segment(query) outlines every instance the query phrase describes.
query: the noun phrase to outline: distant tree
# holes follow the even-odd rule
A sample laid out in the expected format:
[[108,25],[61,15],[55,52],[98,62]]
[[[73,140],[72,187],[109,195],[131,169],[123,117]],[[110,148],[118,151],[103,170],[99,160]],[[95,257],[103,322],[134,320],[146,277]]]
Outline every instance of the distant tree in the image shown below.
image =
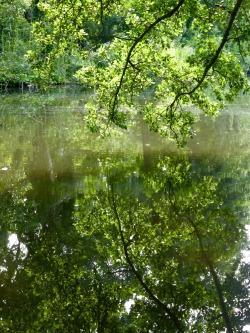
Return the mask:
[[5,89],[9,86],[20,86],[31,81],[32,79],[32,72],[25,55],[28,49],[32,48],[31,26],[25,18],[25,13],[29,7],[29,3],[21,0],[16,0],[12,1],[0,1],[0,83]]

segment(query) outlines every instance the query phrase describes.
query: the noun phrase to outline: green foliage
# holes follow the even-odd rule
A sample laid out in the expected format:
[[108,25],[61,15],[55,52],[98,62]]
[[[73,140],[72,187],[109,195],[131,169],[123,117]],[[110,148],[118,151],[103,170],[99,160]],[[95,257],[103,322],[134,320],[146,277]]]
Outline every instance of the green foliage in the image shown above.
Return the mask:
[[[249,13],[248,4],[241,0],[234,0],[222,2],[181,1],[126,1],[112,2],[100,1],[98,5],[90,0],[82,7],[80,0],[69,4],[66,0],[60,3],[59,7],[55,0],[45,1],[40,1],[38,6],[44,14],[44,19],[34,25],[34,33],[39,42],[39,49],[42,55],[34,54],[32,59],[39,59],[37,68],[43,79],[49,80],[53,61],[58,55],[83,43],[87,46],[94,45],[93,50],[85,53],[87,62],[76,74],[77,79],[82,83],[95,88],[96,94],[94,102],[89,107],[90,129],[98,131],[104,122],[106,127],[113,123],[126,129],[127,116],[123,109],[134,105],[144,116],[151,129],[176,140],[179,145],[183,145],[192,135],[191,127],[194,121],[193,113],[186,111],[187,106],[201,110],[210,115],[217,115],[227,101],[232,101],[237,94],[249,88],[240,60],[249,56],[249,27],[248,23]],[[154,102],[140,107],[136,102],[138,97],[149,89],[153,91]],[[119,26],[119,18],[123,23]]]
[[12,2],[0,1],[0,33],[1,37],[0,44],[0,53],[1,57],[0,64],[0,84],[6,87],[10,85],[20,85],[23,83],[28,83],[33,80],[34,77],[29,66],[25,56],[27,49],[31,47],[31,27],[24,17],[25,12],[30,4],[25,1],[21,1],[17,0]]
[[[1,57],[0,64],[0,84],[4,90],[12,86],[26,88],[28,85],[30,90],[33,90],[35,86],[41,79],[38,72],[31,67],[28,58],[31,58],[38,46],[40,37],[43,41],[44,37],[37,36],[38,40],[37,42],[32,34],[32,25],[40,24],[36,21],[41,18],[41,12],[38,11],[37,4],[29,1],[21,1],[17,0],[10,2],[0,1],[0,53]],[[50,80],[54,83],[66,83],[72,80],[72,74],[83,64],[78,55],[72,52],[68,55],[65,53],[59,54],[53,65]],[[46,59],[43,55],[42,60]]]

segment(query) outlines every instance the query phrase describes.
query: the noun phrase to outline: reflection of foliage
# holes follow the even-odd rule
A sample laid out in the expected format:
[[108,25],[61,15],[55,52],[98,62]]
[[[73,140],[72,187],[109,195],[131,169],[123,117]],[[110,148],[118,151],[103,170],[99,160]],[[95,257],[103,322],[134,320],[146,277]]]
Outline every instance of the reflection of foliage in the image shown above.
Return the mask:
[[[32,179],[33,189],[27,187],[17,200],[13,192],[8,199],[2,200],[4,212],[4,205],[20,207],[13,219],[8,219],[5,229],[16,233],[20,242],[26,245],[28,252],[25,257],[11,257],[7,261],[7,245],[8,237],[5,231],[5,249],[2,253],[7,271],[1,271],[5,291],[2,295],[3,319],[2,328],[9,326],[14,331],[25,332],[28,326],[30,332],[46,331],[103,332],[130,332],[134,331],[173,332],[195,331],[200,332],[218,332],[226,328],[232,333],[233,327],[239,331],[243,323],[247,323],[249,315],[247,311],[249,300],[248,289],[245,285],[246,267],[240,261],[240,243],[243,237],[237,216],[217,194],[217,184],[212,177],[197,178],[195,172],[184,157],[162,159],[153,172],[146,171],[142,182],[135,174],[131,179],[130,164],[121,177],[116,166],[107,160],[102,166],[102,175],[106,175],[106,181],[89,183],[86,193],[79,194],[76,199],[54,197],[58,184],[54,182],[54,192],[47,187],[46,200],[39,198],[38,194],[44,195],[44,189]],[[13,300],[17,293],[25,305],[21,308],[14,306]],[[132,305],[129,312],[125,311],[125,305],[129,299]],[[28,229],[25,221],[29,221]]]
[[[169,153],[166,158],[166,147],[158,145],[155,152],[152,143],[144,140],[143,144],[152,144],[142,148],[139,128],[133,136],[132,143],[122,132],[114,144],[111,137],[103,141],[88,133],[82,127],[82,118],[77,99],[71,104],[59,93],[60,106],[48,112],[58,102],[56,96],[51,96],[49,100],[39,95],[17,97],[13,109],[9,109],[7,98],[1,115],[3,140],[1,146],[2,167],[7,167],[1,170],[0,230],[1,330],[15,332],[119,332],[123,333],[140,332],[219,332],[223,330],[242,332],[244,325],[249,324],[249,266],[241,261],[241,250],[245,243],[244,226],[249,192],[245,154],[228,149],[228,159],[216,155],[214,159],[206,160],[201,153],[192,157],[192,166],[185,156]],[[212,147],[212,127],[208,125],[210,142],[206,147]],[[18,242],[10,247],[9,240],[14,233]],[[65,118],[56,114],[58,110],[72,110],[66,113]],[[32,100],[40,107],[38,112],[33,112]],[[28,117],[19,116],[23,111]],[[240,138],[248,142],[242,134]],[[125,310],[130,303],[130,311]],[[23,102],[21,109],[16,107]]]
[[[153,172],[146,171],[143,182],[136,175],[132,182],[130,167],[121,174],[117,171],[118,164],[107,159],[102,165],[102,174],[107,176],[106,181],[88,183],[87,192],[73,199],[55,197],[57,182],[52,187],[47,183],[46,191],[32,178],[33,188],[27,187],[17,195],[14,188],[2,201],[2,211],[6,212],[5,207],[9,209],[7,224],[2,226],[4,268],[8,269],[1,272],[5,287],[3,295],[4,319],[2,329],[6,325],[15,330],[20,327],[20,333],[25,331],[25,322],[20,326],[20,316],[22,316],[32,332],[48,330],[53,333],[59,330],[79,331],[118,332],[143,331],[172,332],[179,331],[218,332],[226,326],[230,333],[234,325],[238,330],[248,319],[248,289],[245,285],[246,267],[240,263],[240,242],[243,236],[237,217],[224,201],[217,196],[217,184],[212,177],[198,178],[185,157],[163,158]],[[29,253],[24,257],[8,250],[8,229],[18,234],[19,244],[24,243]],[[19,315],[13,318],[13,300],[18,294],[25,306],[17,310]],[[125,301],[134,300],[130,313],[124,311]],[[32,311],[27,311],[29,304],[34,304]],[[137,191],[126,182],[136,184]],[[48,199],[39,199],[38,193]],[[137,189],[143,186],[146,192]]]
[[[146,182],[149,187],[153,184],[154,192],[159,191],[157,201],[154,193],[150,199],[141,200],[130,195],[126,196],[119,194],[115,189],[116,185],[111,177],[109,181],[109,190],[106,197],[100,192],[95,198],[91,198],[91,207],[83,221],[79,225],[80,230],[92,230],[91,234],[97,236],[101,230],[106,240],[112,240],[112,246],[110,254],[114,267],[120,264],[120,269],[127,267],[135,278],[132,282],[134,294],[144,296],[136,300],[131,316],[137,310],[140,314],[145,310],[147,314],[144,319],[140,317],[143,327],[159,331],[167,325],[168,332],[177,330],[183,333],[186,329],[206,332],[215,332],[227,327],[228,332],[232,332],[232,323],[234,317],[232,304],[226,304],[226,300],[229,296],[229,290],[223,286],[226,276],[235,269],[233,256],[239,257],[240,253],[237,244],[242,237],[235,216],[222,206],[221,200],[216,197],[216,184],[212,178],[206,178],[202,181],[190,183],[186,170],[190,170],[190,166],[186,163],[182,164],[180,160],[174,161],[168,159],[160,163],[160,168],[156,175],[150,177]],[[153,319],[156,307],[158,314],[157,322]],[[86,198],[82,207],[90,207]],[[160,312],[165,320],[163,325]]]
[[[119,286],[117,279],[107,273],[108,268],[100,255],[96,249],[91,239],[84,237],[80,238],[75,235],[74,240],[78,244],[71,251],[69,247],[60,254],[55,253],[51,254],[47,246],[41,248],[40,253],[36,255],[47,259],[47,264],[42,271],[35,266],[29,266],[29,274],[34,277],[33,287],[33,291],[40,301],[38,307],[38,316],[37,320],[34,324],[34,331],[42,331],[47,328],[51,332],[55,332],[68,330],[73,332],[93,332],[96,326],[98,332],[103,332],[104,327],[106,332],[111,332],[115,330],[116,326],[116,318],[115,314],[121,306],[120,301],[124,296],[124,292]],[[45,289],[47,297],[44,298]]]

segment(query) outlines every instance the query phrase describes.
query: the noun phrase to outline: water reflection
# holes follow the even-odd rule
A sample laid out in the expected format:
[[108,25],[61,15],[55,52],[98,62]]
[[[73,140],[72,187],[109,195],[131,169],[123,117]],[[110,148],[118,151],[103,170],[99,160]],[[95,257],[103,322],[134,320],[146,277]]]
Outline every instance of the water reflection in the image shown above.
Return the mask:
[[[249,214],[249,126],[250,118],[246,112],[225,113],[219,120],[212,121],[205,117],[197,126],[197,135],[189,145],[187,152],[177,152],[174,145],[148,133],[142,122],[138,121],[135,129],[128,134],[122,132],[114,138],[101,139],[85,130],[82,114],[81,96],[70,96],[61,92],[53,95],[45,96],[36,95],[5,97],[4,111],[1,115],[0,215],[1,219],[0,241],[1,315],[0,325],[3,332],[207,332],[242,332],[245,325],[250,324],[249,277],[250,269],[249,262],[242,260],[243,250],[247,249],[247,238],[245,230]],[[247,99],[240,107],[247,105]]]

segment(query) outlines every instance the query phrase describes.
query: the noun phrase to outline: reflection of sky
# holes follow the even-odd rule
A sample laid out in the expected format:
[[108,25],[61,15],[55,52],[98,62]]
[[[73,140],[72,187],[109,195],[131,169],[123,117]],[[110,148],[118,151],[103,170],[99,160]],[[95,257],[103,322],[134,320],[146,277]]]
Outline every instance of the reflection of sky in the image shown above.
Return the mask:
[[247,332],[249,333],[250,331],[250,325],[247,325],[243,328],[244,332],[248,333]]
[[13,234],[10,235],[8,239],[8,248],[12,248],[14,245],[18,245],[18,239],[17,235],[13,233]]
[[[250,250],[249,248],[249,250],[244,250],[242,251],[243,255],[243,262],[248,263],[250,263]],[[250,244],[250,224],[246,225],[245,227],[248,239],[249,246]],[[250,325],[246,325],[245,327],[244,325],[243,331],[247,333],[247,332],[250,333]],[[250,245],[249,247],[250,248]]]
[[25,246],[26,245],[20,242],[20,245],[19,242],[17,235],[14,233],[10,234],[10,235],[8,239],[8,247],[10,250],[11,248],[13,252],[17,250],[15,248],[18,246],[20,246],[20,249],[24,257],[26,257],[28,250],[27,252],[27,247]]
[[[22,259],[24,259],[27,255],[28,251],[26,245],[20,242],[19,242],[17,234],[13,233],[11,233],[8,238],[8,249],[10,249],[15,255],[17,252],[18,247],[19,247],[22,254]],[[0,267],[0,272],[7,271],[7,268],[3,265],[1,266]]]

